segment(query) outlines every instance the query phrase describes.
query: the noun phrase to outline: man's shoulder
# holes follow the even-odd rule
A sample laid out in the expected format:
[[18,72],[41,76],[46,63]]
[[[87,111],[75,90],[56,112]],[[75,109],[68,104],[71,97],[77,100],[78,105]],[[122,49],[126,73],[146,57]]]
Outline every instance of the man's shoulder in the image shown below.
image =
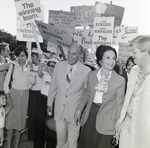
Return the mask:
[[79,62],[79,66],[80,66],[82,70],[89,72],[92,70],[87,66]]

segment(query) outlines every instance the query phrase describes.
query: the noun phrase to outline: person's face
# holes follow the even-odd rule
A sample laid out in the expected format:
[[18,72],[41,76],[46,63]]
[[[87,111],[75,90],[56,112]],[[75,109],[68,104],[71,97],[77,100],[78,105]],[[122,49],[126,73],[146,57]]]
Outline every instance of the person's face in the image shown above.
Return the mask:
[[9,56],[9,54],[10,50],[8,46],[5,46],[5,50],[3,51],[2,52],[3,57],[5,58]]
[[38,57],[34,54],[31,56],[33,64],[36,64],[38,61],[39,63],[39,61]]
[[73,46],[72,45],[68,51],[67,58],[68,56],[68,64],[71,65],[75,65],[77,63],[81,56],[80,49],[78,49]]
[[26,62],[27,58],[27,57],[24,52],[23,50],[18,57],[18,62],[22,63]]
[[109,50],[105,52],[104,53],[102,60],[101,61],[100,60],[103,71],[107,73],[108,72],[112,70],[113,70],[114,67],[116,62],[116,57],[114,52],[110,50]]
[[6,96],[5,95],[1,95],[0,98],[0,105],[4,106],[5,104],[6,106]]
[[126,70],[127,68],[127,70],[129,74],[131,70],[134,65],[134,63],[130,60],[128,64]]
[[132,55],[134,59],[135,64],[140,65],[138,66],[142,66],[144,58],[146,53],[145,52],[141,52],[140,50],[135,47],[137,46],[133,46],[132,49],[132,51],[133,55]]
[[54,62],[50,62],[48,66],[49,70],[53,73],[56,63]]

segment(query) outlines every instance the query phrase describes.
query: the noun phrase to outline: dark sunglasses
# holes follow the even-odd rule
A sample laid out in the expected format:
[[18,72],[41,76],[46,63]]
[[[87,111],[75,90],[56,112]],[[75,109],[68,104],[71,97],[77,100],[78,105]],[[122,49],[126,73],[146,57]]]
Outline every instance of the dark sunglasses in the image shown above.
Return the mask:
[[51,67],[54,68],[56,66],[54,65],[50,65],[47,67]]

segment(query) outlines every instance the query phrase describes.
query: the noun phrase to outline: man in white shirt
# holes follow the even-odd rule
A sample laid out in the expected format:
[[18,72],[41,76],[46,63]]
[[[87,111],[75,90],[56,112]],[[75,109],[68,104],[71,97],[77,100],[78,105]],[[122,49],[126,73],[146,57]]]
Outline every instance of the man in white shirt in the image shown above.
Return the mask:
[[9,50],[9,45],[6,43],[0,43],[0,90],[3,90],[3,84],[5,79],[6,71],[9,67],[10,65],[10,63],[6,63],[6,58],[8,57],[10,49]]

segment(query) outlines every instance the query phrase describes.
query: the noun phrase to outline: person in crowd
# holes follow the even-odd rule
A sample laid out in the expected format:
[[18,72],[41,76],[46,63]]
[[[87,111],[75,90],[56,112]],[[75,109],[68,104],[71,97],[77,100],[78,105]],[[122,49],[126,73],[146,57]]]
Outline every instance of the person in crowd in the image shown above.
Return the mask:
[[127,60],[125,66],[125,68],[122,75],[125,79],[126,84],[125,87],[125,93],[126,91],[127,85],[129,74],[130,76],[130,72],[132,68],[135,64],[134,59],[131,55]]
[[78,148],[113,148],[113,145],[111,143],[112,138],[115,133],[115,126],[116,122],[119,117],[120,113],[123,103],[124,99],[125,81],[123,77],[118,74],[114,71],[114,67],[116,62],[117,56],[116,50],[110,46],[99,45],[96,51],[97,64],[99,65],[99,68],[94,71],[91,71],[88,76],[87,85],[87,87],[82,96],[79,105],[78,105],[75,113],[74,118],[76,122],[81,122],[81,126],[82,126],[80,135],[79,140]]
[[10,52],[9,45],[6,43],[0,43],[0,90],[2,91],[3,90],[3,86],[5,78],[6,72],[8,69],[11,63],[7,63],[7,60],[6,59],[9,55],[9,50]]
[[115,135],[116,139],[117,144],[119,139],[119,148],[149,148],[150,146],[150,139],[149,141],[150,133],[150,119],[149,121],[150,113],[150,84],[149,86],[150,78],[150,36],[146,35],[140,35],[142,36],[138,36],[131,41],[130,46],[132,49],[133,57],[136,65],[133,67],[130,73],[125,100],[122,109],[120,117],[116,125],[116,133]]
[[38,71],[38,74],[42,79],[41,96],[39,102],[37,122],[36,127],[34,143],[34,148],[44,148],[45,146],[45,139],[46,133],[45,135],[46,127],[46,120],[47,114],[46,110],[47,106],[47,101],[48,93],[51,81],[52,76],[55,66],[55,65],[58,61],[59,60],[52,58],[54,59],[50,59],[47,63],[47,65],[46,67],[44,63],[40,63]]
[[38,70],[40,63],[40,56],[37,48],[33,48],[31,52],[31,57],[33,65],[33,71],[36,75],[36,79],[35,84],[33,84],[29,92],[29,96],[28,113],[28,140],[33,142],[35,137],[35,132],[37,121],[38,116],[39,102],[41,95],[41,91],[42,81],[41,76],[40,78],[38,74]]
[[[31,87],[35,82],[35,74],[32,72],[33,70],[32,64],[28,64],[27,59],[28,56],[27,49],[25,46],[18,46],[15,51],[16,57],[17,57],[17,61],[12,65],[10,65],[9,69],[6,76],[4,83],[4,90],[10,105],[11,105],[12,108],[8,114],[6,118],[7,138],[7,144],[6,148],[12,148],[12,144],[11,146],[14,130],[15,132],[15,137],[14,148],[18,148],[19,143],[21,135],[21,131],[25,129],[27,112],[28,105],[29,91],[29,90]],[[9,86],[10,81],[12,75],[12,84],[10,89]]]
[[3,144],[3,138],[4,140],[3,136],[4,138],[3,130],[5,122],[5,111],[4,106],[6,106],[6,96],[4,92],[0,90],[0,146],[4,145]]
[[48,96],[47,111],[50,116],[52,113],[53,108],[52,108],[54,100],[55,98],[54,111],[54,118],[56,122],[57,142],[57,148],[76,148],[77,146],[77,142],[79,134],[80,126],[80,124],[76,123],[74,120],[74,114],[78,105],[80,102],[81,95],[82,95],[86,86],[86,82],[87,76],[90,70],[90,68],[86,66],[79,62],[79,60],[81,57],[83,53],[83,47],[76,43],[72,43],[74,44],[71,44],[67,54],[68,60],[66,61],[58,62],[55,67],[50,87]]

